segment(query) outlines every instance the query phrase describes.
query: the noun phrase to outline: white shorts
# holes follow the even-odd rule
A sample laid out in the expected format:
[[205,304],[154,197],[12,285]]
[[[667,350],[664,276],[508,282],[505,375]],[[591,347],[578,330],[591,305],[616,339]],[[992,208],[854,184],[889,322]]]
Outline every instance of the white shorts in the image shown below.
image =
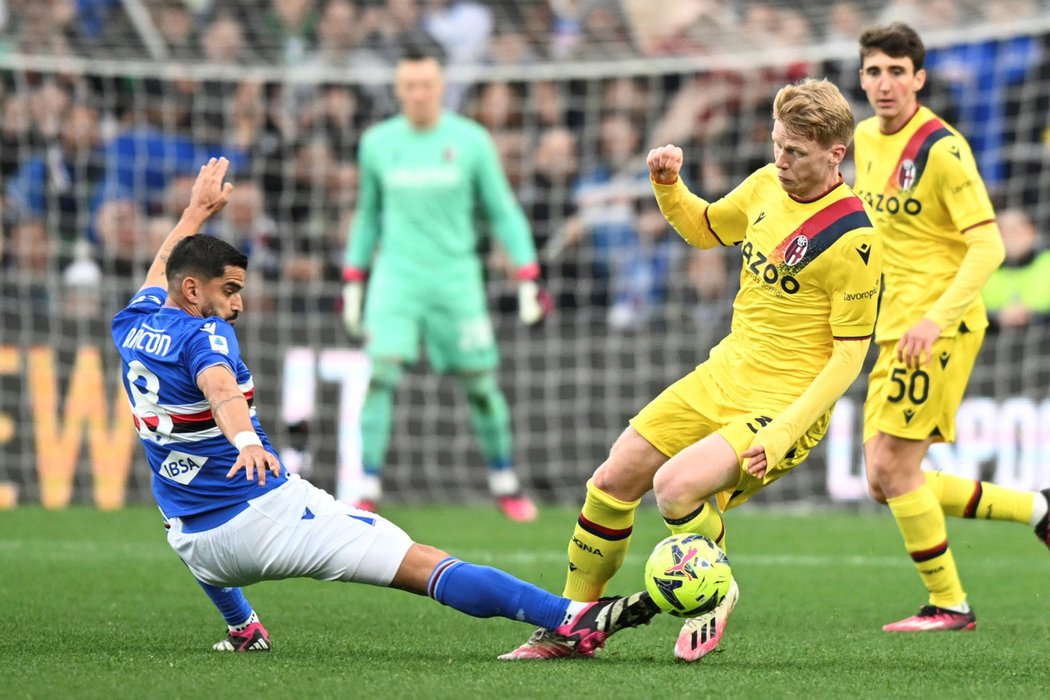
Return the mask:
[[197,578],[206,583],[218,586],[246,586],[260,581],[304,577],[388,586],[413,543],[407,534],[393,523],[373,513],[363,511],[336,500],[325,491],[292,474],[287,483],[249,502],[249,507],[225,523],[204,532],[184,533],[179,518],[169,518],[168,542]]

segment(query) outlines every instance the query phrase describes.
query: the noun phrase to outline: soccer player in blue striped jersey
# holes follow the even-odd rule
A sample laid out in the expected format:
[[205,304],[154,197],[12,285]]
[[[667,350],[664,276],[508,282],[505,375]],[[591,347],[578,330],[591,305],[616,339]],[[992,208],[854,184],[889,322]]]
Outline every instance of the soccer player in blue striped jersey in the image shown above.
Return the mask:
[[888,504],[930,598],[917,614],[882,627],[889,632],[973,630],[977,620],[967,600],[948,541],[945,516],[1016,521],[1034,527],[1037,538],[1050,547],[1047,517],[1050,488],[1040,493],[1021,491],[941,472],[923,472],[922,463],[930,444],[955,439],[955,418],[989,321],[980,295],[983,285],[1005,256],[995,214],[968,143],[956,130],[917,100],[925,81],[923,42],[911,26],[898,23],[866,30],[860,39],[860,82],[876,114],[858,124],[855,137],[856,191],[868,204],[885,247],[884,296],[875,333],[880,355],[871,372],[864,416],[864,447],[869,490],[876,500]]
[[246,257],[220,239],[197,235],[205,221],[223,208],[234,186],[224,182],[228,161],[212,159],[202,168],[193,187],[190,204],[161,247],[138,294],[112,320],[112,337],[121,357],[123,382],[152,474],[152,492],[167,522],[169,543],[200,583],[228,622],[228,636],[214,648],[232,651],[269,651],[270,637],[240,588],[259,581],[300,577],[388,586],[422,594],[477,618],[497,616],[558,628],[581,654],[590,655],[615,631],[647,622],[658,610],[645,593],[585,604],[556,596],[498,570],[461,561],[434,547],[415,543],[403,530],[381,516],[349,506],[284,469],[254,411],[254,378],[243,361],[233,324],[243,309],[241,293],[245,280]]

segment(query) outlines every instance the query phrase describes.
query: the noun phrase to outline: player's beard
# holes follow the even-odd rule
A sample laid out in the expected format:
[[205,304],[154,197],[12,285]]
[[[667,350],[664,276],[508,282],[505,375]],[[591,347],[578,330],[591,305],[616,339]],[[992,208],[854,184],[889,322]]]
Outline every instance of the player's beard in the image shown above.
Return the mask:
[[204,318],[215,316],[219,316],[232,325],[236,320],[239,314],[239,311],[231,311],[224,315],[218,313],[215,305],[209,303],[201,307],[201,313]]

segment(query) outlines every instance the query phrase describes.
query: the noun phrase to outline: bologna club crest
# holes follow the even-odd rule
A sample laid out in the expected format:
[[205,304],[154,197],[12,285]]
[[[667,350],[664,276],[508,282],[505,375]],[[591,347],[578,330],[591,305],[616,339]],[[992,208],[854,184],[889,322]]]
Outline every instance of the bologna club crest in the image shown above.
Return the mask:
[[793,238],[784,251],[784,262],[788,265],[797,265],[804,257],[808,248],[809,241],[805,235],[799,234]]
[[900,190],[905,191],[911,190],[916,183],[917,170],[914,161],[910,159],[906,159],[901,164],[898,172],[897,179]]

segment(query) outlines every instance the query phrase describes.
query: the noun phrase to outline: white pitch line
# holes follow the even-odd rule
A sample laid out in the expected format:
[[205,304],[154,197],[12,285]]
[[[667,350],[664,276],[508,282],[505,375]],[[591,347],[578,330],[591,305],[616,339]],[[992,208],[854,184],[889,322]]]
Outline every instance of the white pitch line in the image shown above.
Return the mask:
[[[899,556],[874,555],[852,555],[816,554],[800,555],[777,553],[763,553],[753,552],[729,554],[731,564],[739,564],[748,566],[836,567],[845,566],[859,568],[912,566],[903,549]],[[559,551],[541,552],[518,551],[460,550],[450,554],[464,560],[487,564],[520,564],[565,565],[567,561],[564,553]],[[982,564],[993,565],[1014,565],[1028,557],[981,557]],[[647,555],[641,553],[630,553],[626,558],[625,564],[641,567]]]
[[[0,558],[11,557],[41,561],[72,561],[80,558],[92,561],[134,559],[162,560],[174,556],[160,541],[155,545],[120,542],[101,543],[79,540],[48,540],[0,539]],[[810,567],[893,568],[911,566],[904,551],[897,555],[829,554],[795,554],[750,552],[729,553],[731,564],[752,567]],[[564,550],[526,551],[479,549],[463,549],[450,552],[455,557],[470,562],[492,565],[535,565],[562,567],[567,563]],[[1027,560],[1027,556],[997,556],[979,556],[982,564],[992,566],[1012,566]],[[641,568],[646,557],[645,553],[638,551],[627,555],[625,564]]]

